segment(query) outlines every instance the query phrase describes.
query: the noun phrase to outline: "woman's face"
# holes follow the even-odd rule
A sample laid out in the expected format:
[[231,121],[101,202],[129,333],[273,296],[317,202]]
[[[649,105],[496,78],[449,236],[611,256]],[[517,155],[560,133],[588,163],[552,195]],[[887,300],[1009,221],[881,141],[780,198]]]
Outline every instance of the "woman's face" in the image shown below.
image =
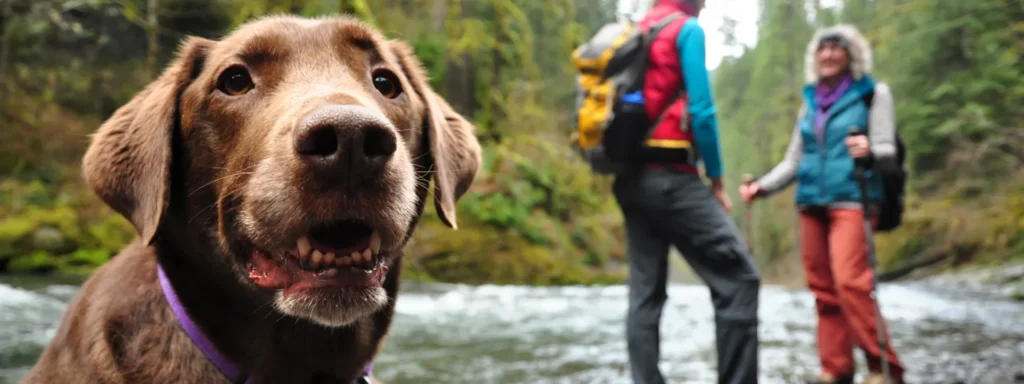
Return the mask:
[[848,69],[850,63],[850,59],[847,50],[834,41],[825,41],[820,47],[817,53],[817,57],[819,69],[819,75],[823,78],[829,78],[839,75]]

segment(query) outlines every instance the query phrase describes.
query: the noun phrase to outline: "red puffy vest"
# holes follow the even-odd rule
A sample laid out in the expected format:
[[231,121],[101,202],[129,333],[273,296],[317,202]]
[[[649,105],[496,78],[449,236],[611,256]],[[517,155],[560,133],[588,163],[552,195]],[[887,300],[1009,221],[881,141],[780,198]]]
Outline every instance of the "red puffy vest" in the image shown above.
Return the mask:
[[[650,47],[648,68],[645,74],[645,82],[643,92],[648,117],[654,122],[665,110],[665,115],[661,122],[655,127],[648,145],[659,147],[679,148],[684,147],[695,151],[688,110],[687,96],[684,87],[679,52],[677,48],[677,37],[683,26],[691,16],[688,12],[668,2],[663,2],[650,10],[638,23],[639,28],[649,28],[665,17],[676,12],[684,12],[685,15],[670,23],[654,39]],[[674,164],[675,168],[696,173],[698,171],[694,165]],[[658,164],[650,164],[648,168],[663,166]]]

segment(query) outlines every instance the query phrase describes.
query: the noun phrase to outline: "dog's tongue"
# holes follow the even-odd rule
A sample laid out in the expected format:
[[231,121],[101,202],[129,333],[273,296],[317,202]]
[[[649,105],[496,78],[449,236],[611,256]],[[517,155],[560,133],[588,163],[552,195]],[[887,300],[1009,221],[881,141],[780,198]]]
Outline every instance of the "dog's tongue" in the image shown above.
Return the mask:
[[248,267],[249,277],[255,284],[263,288],[283,288],[291,285],[292,274],[284,269],[278,266],[275,260],[260,252],[255,252]]
[[353,268],[327,268],[315,271],[302,270],[298,265],[298,260],[292,257],[287,257],[279,261],[272,258],[262,252],[255,251],[248,266],[248,277],[253,283],[262,288],[269,289],[284,289],[285,295],[309,288],[332,286],[341,287],[371,286],[381,284],[388,269],[386,266],[376,268],[372,271],[360,271]]

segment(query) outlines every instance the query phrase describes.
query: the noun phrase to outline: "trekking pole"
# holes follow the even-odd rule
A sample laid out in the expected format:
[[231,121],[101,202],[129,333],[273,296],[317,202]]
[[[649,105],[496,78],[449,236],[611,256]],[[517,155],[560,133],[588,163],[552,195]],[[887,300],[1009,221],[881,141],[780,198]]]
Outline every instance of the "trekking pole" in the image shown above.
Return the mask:
[[[865,239],[868,247],[868,257],[869,265],[872,271],[872,288],[871,297],[874,303],[877,323],[876,325],[883,375],[883,384],[889,384],[890,380],[889,371],[889,364],[886,356],[887,350],[884,323],[882,317],[878,295],[877,265],[873,237],[873,230],[869,213],[869,209],[867,191],[867,180],[865,175],[868,158],[855,158],[855,176],[858,181],[864,222]],[[849,137],[864,135],[855,127],[849,127]]]
[[[745,204],[745,224],[747,235],[748,247],[752,253],[754,249],[754,241],[752,223],[752,208],[749,202]],[[750,174],[743,174],[743,184],[748,187],[753,181],[753,176]]]

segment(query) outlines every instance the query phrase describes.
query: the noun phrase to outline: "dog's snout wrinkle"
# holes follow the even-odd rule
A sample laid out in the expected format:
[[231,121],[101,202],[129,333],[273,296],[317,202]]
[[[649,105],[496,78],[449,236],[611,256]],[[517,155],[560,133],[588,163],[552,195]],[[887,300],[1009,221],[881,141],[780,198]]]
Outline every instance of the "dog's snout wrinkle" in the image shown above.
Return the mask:
[[301,120],[296,127],[294,137],[294,146],[296,154],[306,162],[315,175],[333,182],[346,182],[350,184],[358,184],[380,175],[385,165],[397,149],[397,136],[391,123],[382,116],[364,107],[345,105],[333,105],[317,109]]

